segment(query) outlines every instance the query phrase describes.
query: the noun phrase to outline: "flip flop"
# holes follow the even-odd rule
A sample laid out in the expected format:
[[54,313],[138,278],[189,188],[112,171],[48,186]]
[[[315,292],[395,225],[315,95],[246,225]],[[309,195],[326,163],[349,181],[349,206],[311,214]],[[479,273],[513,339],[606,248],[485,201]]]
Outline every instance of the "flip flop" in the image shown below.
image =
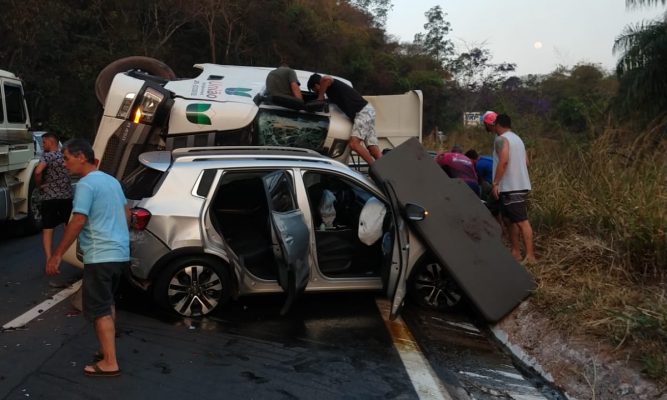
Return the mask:
[[108,377],[119,376],[121,372],[120,369],[112,371],[104,371],[97,365],[99,364],[94,364],[90,366],[95,370],[93,371],[89,371],[85,369],[84,368],[84,373],[86,376],[95,377]]

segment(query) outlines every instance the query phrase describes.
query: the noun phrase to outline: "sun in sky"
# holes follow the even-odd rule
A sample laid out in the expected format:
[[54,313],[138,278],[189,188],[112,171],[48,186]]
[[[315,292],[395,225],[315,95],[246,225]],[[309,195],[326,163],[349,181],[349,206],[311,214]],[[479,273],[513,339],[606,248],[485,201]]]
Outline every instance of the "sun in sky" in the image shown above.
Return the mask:
[[533,46],[534,48],[539,50],[540,49],[543,47],[543,43],[541,41],[537,41],[535,42],[534,42]]

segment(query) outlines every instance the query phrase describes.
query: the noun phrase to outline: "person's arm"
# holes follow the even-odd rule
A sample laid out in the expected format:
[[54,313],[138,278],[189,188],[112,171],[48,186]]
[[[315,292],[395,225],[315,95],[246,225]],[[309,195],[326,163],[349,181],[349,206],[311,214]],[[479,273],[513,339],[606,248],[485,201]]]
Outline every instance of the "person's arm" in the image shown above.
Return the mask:
[[34,171],[35,184],[36,184],[38,188],[42,186],[43,182],[43,172],[47,166],[46,162],[41,160],[37,166]]
[[87,216],[79,213],[74,213],[70,221],[67,224],[63,236],[51,257],[47,260],[46,269],[47,275],[54,275],[59,273],[59,267],[63,255],[76,239],[83,228],[87,220]]
[[126,220],[128,227],[129,229],[131,225],[131,212],[128,205],[126,203],[125,208],[125,212]]
[[499,184],[503,177],[506,171],[509,159],[509,146],[506,138],[500,137],[501,140],[497,140],[494,144],[496,153],[497,153],[499,158],[494,177],[492,191],[494,197],[499,198]]
[[293,96],[299,99],[303,100],[300,87],[296,82],[292,82],[291,81],[290,86]]
[[324,76],[320,79],[318,95],[318,100],[324,100],[324,96],[327,90],[333,83],[333,78],[330,76]]

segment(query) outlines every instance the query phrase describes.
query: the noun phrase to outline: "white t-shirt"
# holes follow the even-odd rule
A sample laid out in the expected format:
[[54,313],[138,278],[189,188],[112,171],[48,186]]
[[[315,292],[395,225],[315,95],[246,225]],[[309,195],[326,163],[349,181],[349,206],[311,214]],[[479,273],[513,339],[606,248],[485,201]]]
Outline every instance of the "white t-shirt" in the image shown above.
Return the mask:
[[[499,183],[499,192],[526,191],[532,190],[526,162],[526,153],[524,144],[520,137],[510,130],[501,135],[496,137],[495,141],[500,141],[503,137],[507,140],[509,147],[509,158],[507,167],[504,174]],[[495,182],[495,176],[499,161],[499,156],[495,150],[496,146],[494,144],[493,161],[493,178]]]

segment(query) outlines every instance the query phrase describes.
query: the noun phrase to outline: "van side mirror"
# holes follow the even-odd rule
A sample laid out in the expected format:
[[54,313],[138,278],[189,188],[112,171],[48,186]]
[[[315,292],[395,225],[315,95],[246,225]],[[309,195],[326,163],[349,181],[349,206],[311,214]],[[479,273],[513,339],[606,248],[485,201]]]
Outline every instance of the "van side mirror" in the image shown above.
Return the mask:
[[412,221],[420,221],[424,220],[428,213],[424,208],[416,204],[411,203],[407,203],[404,208],[404,213],[405,211],[406,218]]

